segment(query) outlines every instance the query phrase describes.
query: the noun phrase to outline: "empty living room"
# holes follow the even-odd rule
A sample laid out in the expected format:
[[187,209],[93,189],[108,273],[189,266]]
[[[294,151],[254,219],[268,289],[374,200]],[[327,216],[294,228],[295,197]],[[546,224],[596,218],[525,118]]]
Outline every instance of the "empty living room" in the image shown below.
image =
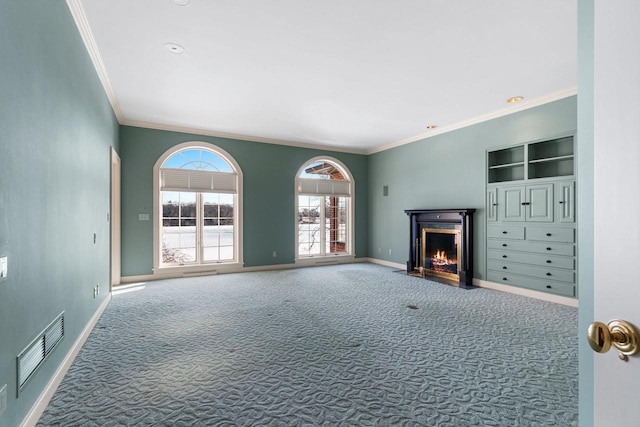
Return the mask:
[[633,213],[638,210],[640,140],[640,53],[631,46],[640,36],[638,2],[622,0],[613,5],[595,0],[450,1],[166,0],[1,0],[0,31],[4,45],[0,73],[0,427],[49,426],[637,426],[640,362],[640,295],[631,266],[640,253],[640,224]]

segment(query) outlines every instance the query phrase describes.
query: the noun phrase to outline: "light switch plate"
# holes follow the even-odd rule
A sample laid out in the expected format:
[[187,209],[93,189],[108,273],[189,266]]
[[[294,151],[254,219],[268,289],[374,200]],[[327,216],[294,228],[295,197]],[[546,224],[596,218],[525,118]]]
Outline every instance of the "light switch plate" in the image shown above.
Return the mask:
[[149,221],[150,217],[149,214],[139,214],[139,221]]
[[8,259],[5,255],[4,257],[0,257],[0,281],[6,280],[7,276],[8,263]]

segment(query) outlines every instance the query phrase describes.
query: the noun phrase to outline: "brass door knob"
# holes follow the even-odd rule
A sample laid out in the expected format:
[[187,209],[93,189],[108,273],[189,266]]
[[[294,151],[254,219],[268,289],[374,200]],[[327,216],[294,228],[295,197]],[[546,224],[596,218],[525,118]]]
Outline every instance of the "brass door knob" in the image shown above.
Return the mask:
[[590,345],[593,350],[599,353],[604,353],[608,351],[612,345],[619,351],[619,358],[624,361],[628,361],[628,356],[635,354],[639,351],[640,335],[637,329],[630,323],[623,320],[613,320],[606,324],[599,322],[592,322],[588,329],[588,340]]

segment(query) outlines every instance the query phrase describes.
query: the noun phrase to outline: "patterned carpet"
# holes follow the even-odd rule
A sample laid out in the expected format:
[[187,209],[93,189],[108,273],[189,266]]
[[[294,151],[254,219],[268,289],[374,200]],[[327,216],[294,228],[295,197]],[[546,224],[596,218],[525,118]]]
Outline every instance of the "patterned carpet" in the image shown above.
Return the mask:
[[291,270],[235,274],[149,282],[143,290],[115,295],[41,418],[39,426],[321,426],[570,426],[577,425],[577,309],[486,289],[464,290],[398,273],[388,268],[366,263]]

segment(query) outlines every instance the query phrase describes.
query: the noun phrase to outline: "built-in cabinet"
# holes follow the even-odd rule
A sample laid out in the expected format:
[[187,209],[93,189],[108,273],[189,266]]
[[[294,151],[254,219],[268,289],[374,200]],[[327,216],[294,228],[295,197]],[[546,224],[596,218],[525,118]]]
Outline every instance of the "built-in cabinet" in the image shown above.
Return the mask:
[[576,297],[576,235],[575,224],[576,214],[574,168],[574,136],[565,136],[560,138],[523,144],[517,146],[487,151],[486,219],[487,223],[487,277],[489,281],[570,297]]

